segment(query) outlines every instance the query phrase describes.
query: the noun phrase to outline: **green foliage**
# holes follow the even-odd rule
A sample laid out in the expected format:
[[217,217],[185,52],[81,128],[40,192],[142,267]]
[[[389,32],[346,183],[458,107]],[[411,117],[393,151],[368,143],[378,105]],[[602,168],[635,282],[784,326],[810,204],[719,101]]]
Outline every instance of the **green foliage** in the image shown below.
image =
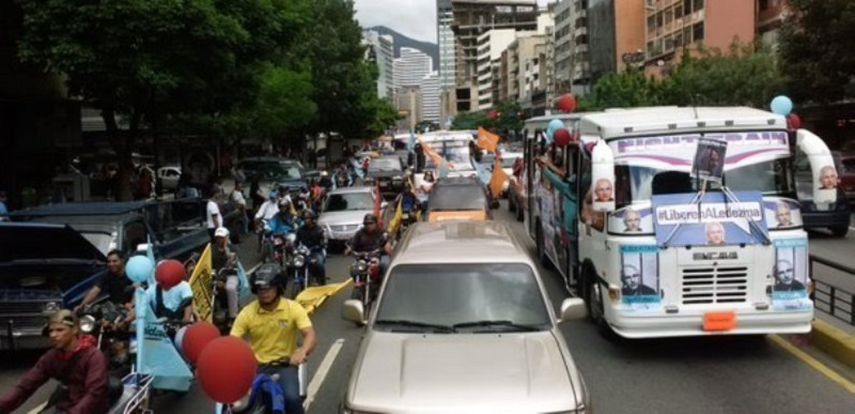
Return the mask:
[[581,100],[579,111],[600,110],[607,108],[670,105],[751,106],[761,108],[766,107],[773,97],[784,91],[785,81],[774,54],[766,50],[757,50],[753,46],[734,43],[726,54],[716,49],[701,49],[696,57],[684,56],[668,78],[661,80],[647,77],[638,70],[604,76],[597,82],[591,95]]
[[789,6],[792,12],[781,29],[780,55],[786,71],[790,96],[799,101],[811,101],[819,103],[828,103],[855,96],[855,49],[852,45],[855,38],[855,2],[848,0],[789,0]]
[[491,122],[483,112],[464,112],[456,114],[452,122],[452,129],[457,130],[467,130],[476,129],[480,126],[488,125]]

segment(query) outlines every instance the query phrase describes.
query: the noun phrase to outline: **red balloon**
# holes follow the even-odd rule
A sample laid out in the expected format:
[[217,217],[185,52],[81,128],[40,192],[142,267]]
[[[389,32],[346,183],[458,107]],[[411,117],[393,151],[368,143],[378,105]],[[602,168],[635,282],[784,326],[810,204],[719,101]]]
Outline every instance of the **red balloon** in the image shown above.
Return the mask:
[[488,118],[491,118],[489,119],[494,120],[498,118],[499,114],[497,111],[490,111],[488,114]]
[[788,128],[791,129],[795,130],[801,128],[802,123],[800,117],[796,114],[792,113],[788,115],[787,114],[786,120],[787,119]]
[[575,97],[571,94],[565,94],[560,97],[558,103],[558,107],[561,112],[565,113],[569,113],[575,110],[577,106],[577,102]]
[[202,389],[212,400],[225,404],[232,403],[244,397],[250,389],[257,372],[257,363],[254,355],[248,344],[240,338],[229,336],[224,336],[211,341],[202,351],[198,359],[196,376]]
[[182,349],[186,358],[193,364],[195,364],[204,348],[211,342],[220,336],[219,329],[211,323],[206,321],[201,321],[189,326],[183,338],[182,345]]
[[170,259],[171,260],[165,260],[157,265],[155,276],[157,283],[164,289],[168,290],[183,281],[186,275],[186,270],[183,264],[179,261]]
[[554,132],[554,141],[557,145],[562,146],[566,146],[572,142],[573,137],[569,130],[565,128],[560,128]]

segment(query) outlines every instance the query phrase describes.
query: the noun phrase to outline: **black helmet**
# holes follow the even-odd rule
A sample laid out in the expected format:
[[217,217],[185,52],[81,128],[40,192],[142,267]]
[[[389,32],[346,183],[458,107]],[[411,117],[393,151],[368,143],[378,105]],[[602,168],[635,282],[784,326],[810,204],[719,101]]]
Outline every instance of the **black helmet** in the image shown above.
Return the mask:
[[284,288],[283,284],[281,267],[275,263],[265,263],[251,276],[250,280],[251,290],[253,294],[257,294],[259,289],[264,289],[272,287],[277,287],[281,293]]
[[376,216],[372,213],[369,213],[364,216],[363,223],[363,225],[372,224],[377,224],[378,220]]

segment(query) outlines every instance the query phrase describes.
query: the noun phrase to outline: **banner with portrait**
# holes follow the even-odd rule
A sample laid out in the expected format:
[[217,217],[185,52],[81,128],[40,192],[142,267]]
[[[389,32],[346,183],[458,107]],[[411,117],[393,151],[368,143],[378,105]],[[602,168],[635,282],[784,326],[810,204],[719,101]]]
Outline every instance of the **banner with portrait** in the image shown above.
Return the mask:
[[642,206],[630,205],[615,212],[608,216],[608,229],[609,233],[628,235],[648,235],[653,233],[653,215],[650,206]]
[[758,244],[767,239],[768,232],[762,204],[762,192],[734,192],[735,199],[726,197],[723,193],[705,193],[700,202],[692,203],[697,195],[693,193],[666,195],[653,195],[652,200],[654,215],[654,229],[658,245],[681,246],[721,245]]
[[692,168],[692,175],[702,180],[717,182],[722,182],[723,170],[727,146],[727,142],[708,138],[699,138]]
[[800,208],[800,203],[795,200],[777,197],[765,197],[763,203],[767,227],[771,230],[787,230],[801,227],[803,224]]
[[772,304],[774,310],[799,310],[810,309],[813,305],[808,296],[807,286],[809,285],[808,274],[808,244],[806,239],[786,239],[775,241],[775,261],[772,271],[774,282],[772,290]]
[[635,310],[658,310],[661,304],[658,262],[658,247],[654,245],[621,245],[621,298],[624,305]]

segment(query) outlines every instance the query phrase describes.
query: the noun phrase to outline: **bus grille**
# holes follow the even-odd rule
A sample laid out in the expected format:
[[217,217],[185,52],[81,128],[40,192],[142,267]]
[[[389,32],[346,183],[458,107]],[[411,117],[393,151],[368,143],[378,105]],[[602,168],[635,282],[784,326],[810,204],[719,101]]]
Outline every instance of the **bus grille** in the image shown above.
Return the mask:
[[682,270],[682,304],[742,303],[747,301],[748,277],[748,267],[706,267],[704,268],[690,268]]

